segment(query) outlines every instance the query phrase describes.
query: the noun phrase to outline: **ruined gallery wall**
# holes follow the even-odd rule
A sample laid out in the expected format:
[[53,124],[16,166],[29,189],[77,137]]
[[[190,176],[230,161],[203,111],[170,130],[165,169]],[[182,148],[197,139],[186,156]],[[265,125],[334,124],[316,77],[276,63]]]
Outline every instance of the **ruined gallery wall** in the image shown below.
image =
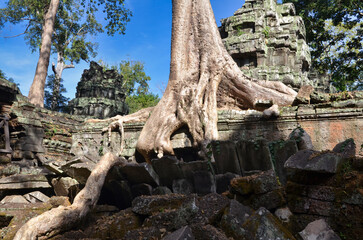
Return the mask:
[[[362,134],[363,126],[363,103],[360,99],[353,107],[347,108],[340,108],[336,106],[322,108],[317,105],[312,105],[296,107],[290,107],[281,109],[281,117],[274,119],[264,119],[261,112],[253,111],[220,111],[218,125],[220,140],[225,141],[251,140],[266,139],[269,141],[287,140],[290,133],[296,128],[300,126],[308,132],[312,139],[313,144],[316,150],[331,150],[338,143],[350,138],[354,139],[357,146],[358,153],[363,142]],[[113,131],[111,144],[108,143],[107,133],[102,133],[102,129],[108,125],[104,123],[97,124],[88,124],[78,127],[76,132],[73,133],[72,150],[73,154],[100,154],[110,150],[116,153],[120,150],[120,133]],[[136,143],[143,125],[143,123],[125,125],[125,129],[124,150],[121,154],[128,157],[134,155]],[[172,136],[172,143],[174,148],[191,147],[191,141],[186,130],[181,130]]]

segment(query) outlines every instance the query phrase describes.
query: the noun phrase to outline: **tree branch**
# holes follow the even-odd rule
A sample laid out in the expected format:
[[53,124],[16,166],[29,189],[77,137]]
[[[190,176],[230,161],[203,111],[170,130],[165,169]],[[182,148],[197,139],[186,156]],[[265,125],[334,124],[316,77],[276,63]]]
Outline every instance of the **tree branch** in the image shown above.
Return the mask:
[[13,36],[6,36],[2,38],[13,38],[18,37],[22,35],[26,34],[31,24],[31,22],[29,22],[24,32]]

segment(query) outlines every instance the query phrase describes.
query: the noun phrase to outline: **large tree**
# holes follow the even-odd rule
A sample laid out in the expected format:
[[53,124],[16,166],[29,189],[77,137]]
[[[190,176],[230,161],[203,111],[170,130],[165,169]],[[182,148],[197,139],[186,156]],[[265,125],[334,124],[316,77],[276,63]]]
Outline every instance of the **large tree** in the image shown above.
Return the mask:
[[65,97],[63,94],[67,92],[67,91],[62,83],[64,79],[59,79],[53,74],[49,76],[48,77],[45,87],[45,98],[44,100],[45,108],[55,111],[62,112],[67,112],[68,109],[67,109],[69,98]]
[[[272,101],[276,104],[283,105],[291,104],[297,93],[280,82],[259,81],[251,79],[244,75],[225,49],[220,36],[209,0],[173,0],[173,17],[171,62],[168,86],[161,100],[149,116],[149,108],[129,116],[114,118],[120,120],[110,125],[117,126],[117,122],[124,122],[148,118],[137,143],[137,149],[148,160],[157,154],[159,158],[164,154],[173,154],[170,138],[172,133],[183,126],[187,127],[192,135],[195,147],[199,146],[203,150],[208,142],[218,138],[217,123],[217,99],[223,107],[233,107],[254,108],[259,101]],[[86,210],[90,209],[94,203],[93,199],[89,203],[87,209],[83,204],[81,216],[77,207],[41,215],[35,220],[31,220],[18,231],[15,239],[20,239],[24,236],[28,239],[44,236],[50,237],[73,226],[75,222],[85,216]],[[107,174],[107,168],[98,167],[98,172],[101,168],[103,173]],[[103,160],[98,166],[105,164]],[[71,226],[65,222],[72,222]],[[50,221],[57,218],[57,221]],[[108,153],[107,158],[111,158]]]
[[[112,35],[116,33],[124,34],[126,24],[129,20],[131,13],[124,5],[124,0],[44,0],[40,1],[36,0],[7,0],[5,9],[0,9],[0,27],[3,27],[6,22],[13,24],[27,22],[27,26],[24,32],[27,41],[33,49],[39,49],[39,58],[33,83],[29,92],[29,101],[37,105],[43,106],[44,90],[51,51],[53,45],[53,51],[57,53],[57,65],[53,67],[54,74],[59,80],[64,69],[73,67],[73,61],[77,63],[80,59],[87,60],[94,52],[94,44],[86,40],[86,35],[101,32],[106,28],[107,34]],[[101,9],[105,14],[104,19],[107,25],[103,26],[96,21],[96,13]],[[69,60],[72,64],[65,64],[65,60]],[[53,33],[55,37],[52,42]]]
[[292,2],[295,6],[298,14],[303,18],[306,28],[306,38],[311,50],[312,60],[312,67],[321,73],[330,73],[334,84],[339,90],[348,90],[363,89],[363,31],[362,27],[363,21],[363,2],[355,0],[285,0],[282,2]]

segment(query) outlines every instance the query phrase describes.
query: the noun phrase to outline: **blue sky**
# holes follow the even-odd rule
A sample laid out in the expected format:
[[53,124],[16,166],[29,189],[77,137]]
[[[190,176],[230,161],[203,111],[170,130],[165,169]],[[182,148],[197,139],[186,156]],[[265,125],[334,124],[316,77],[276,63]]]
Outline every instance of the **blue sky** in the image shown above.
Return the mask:
[[[110,65],[115,65],[122,60],[138,60],[144,62],[146,74],[151,77],[150,86],[150,90],[160,96],[167,83],[169,74],[171,32],[172,8],[170,0],[126,0],[127,7],[132,10],[133,16],[127,26],[126,34],[110,37],[104,34],[96,36],[93,40],[99,43],[98,54],[94,60],[101,60]],[[27,95],[34,76],[35,69],[38,59],[38,53],[32,53],[22,37],[12,38],[4,38],[2,37],[14,35],[24,31],[24,25],[15,26],[9,25],[0,30],[0,68],[8,77],[12,77],[16,83],[20,83],[20,89],[23,94]],[[74,98],[77,84],[81,77],[83,70],[89,68],[89,64],[85,62],[78,63],[75,69],[66,69],[63,73],[64,84],[67,90],[66,96],[70,98]],[[218,25],[219,25],[220,19],[232,16],[234,12],[244,4],[244,0],[211,0],[212,5]],[[51,56],[50,62],[56,62],[56,56]],[[0,1],[0,8],[4,6],[4,1]],[[47,74],[52,74],[50,67]]]

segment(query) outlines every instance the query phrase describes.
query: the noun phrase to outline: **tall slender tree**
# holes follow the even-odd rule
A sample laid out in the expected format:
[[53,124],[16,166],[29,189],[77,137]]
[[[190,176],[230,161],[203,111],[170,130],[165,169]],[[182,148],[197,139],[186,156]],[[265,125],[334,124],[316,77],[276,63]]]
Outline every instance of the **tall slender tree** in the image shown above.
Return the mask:
[[[60,79],[63,71],[65,69],[74,67],[73,62],[77,63],[81,60],[87,60],[91,57],[95,57],[95,44],[87,40],[87,35],[94,35],[106,29],[108,35],[114,35],[115,33],[124,34],[126,29],[126,23],[130,20],[131,12],[125,7],[124,0],[44,0],[40,1],[36,0],[8,0],[6,4],[6,8],[0,9],[0,28],[4,26],[6,22],[16,24],[22,22],[27,22],[27,26],[24,32],[18,35],[25,34],[25,38],[30,45],[33,51],[39,50],[39,59],[35,76],[29,94],[29,100],[36,105],[43,106],[44,93],[44,89],[49,63],[49,57],[52,52],[57,54],[57,64],[53,66],[53,71],[58,80]],[[95,14],[101,9],[105,14],[106,26],[101,25],[97,19]],[[70,65],[64,62],[70,60]]]

